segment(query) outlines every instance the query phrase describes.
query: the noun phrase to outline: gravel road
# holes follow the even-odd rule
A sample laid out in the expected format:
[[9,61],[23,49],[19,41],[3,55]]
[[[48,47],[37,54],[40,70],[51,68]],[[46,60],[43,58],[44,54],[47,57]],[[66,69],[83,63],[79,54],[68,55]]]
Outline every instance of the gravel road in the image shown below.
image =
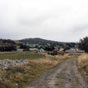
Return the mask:
[[77,65],[77,60],[75,59],[70,59],[66,60],[60,64],[59,64],[53,69],[47,72],[42,76],[41,76],[39,80],[37,80],[31,84],[29,88],[88,88],[88,86],[85,82],[83,78],[78,70]]

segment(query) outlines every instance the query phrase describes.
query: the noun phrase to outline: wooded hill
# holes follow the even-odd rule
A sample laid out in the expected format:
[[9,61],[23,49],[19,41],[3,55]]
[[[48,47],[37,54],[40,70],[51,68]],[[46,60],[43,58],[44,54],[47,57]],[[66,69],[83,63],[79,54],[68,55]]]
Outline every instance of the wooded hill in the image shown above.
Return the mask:
[[[54,49],[56,46],[57,48],[61,48],[62,47],[62,48],[71,48],[71,47],[74,47],[76,45],[76,43],[66,43],[66,42],[58,42],[58,41],[52,41],[52,40],[41,39],[41,38],[27,38],[27,39],[18,40],[18,42],[16,41],[8,39],[7,41],[6,39],[0,39],[0,51],[14,51],[14,50],[17,50],[17,46],[19,45],[19,47],[24,49],[29,49],[29,46],[28,45],[37,45],[37,46],[35,46],[36,48],[43,48],[43,49],[50,48],[51,50]],[[19,43],[18,43],[19,42]]]
[[65,42],[61,42],[49,40],[38,38],[29,38],[20,40],[18,40],[22,43],[27,44],[31,44],[44,45],[49,44],[54,45],[58,45],[63,47],[65,45],[69,45],[67,46],[73,47],[77,44],[73,42],[67,42],[69,43]]

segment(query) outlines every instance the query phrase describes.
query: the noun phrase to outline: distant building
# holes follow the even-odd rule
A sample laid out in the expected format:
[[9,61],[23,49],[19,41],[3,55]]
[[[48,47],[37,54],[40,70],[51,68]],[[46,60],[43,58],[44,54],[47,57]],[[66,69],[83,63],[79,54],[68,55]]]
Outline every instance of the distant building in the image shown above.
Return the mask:
[[39,45],[37,44],[29,44],[29,47],[34,48]]
[[85,51],[77,49],[78,48],[74,49],[76,48],[72,48],[70,49],[65,51],[65,53],[84,53]]
[[64,48],[60,48],[59,51],[64,51]]
[[19,52],[23,52],[25,50],[23,49],[19,49],[18,47],[17,51]]
[[45,53],[45,50],[41,48],[39,51],[41,52],[39,53]]
[[84,52],[86,51],[77,49],[75,50],[79,53],[86,53]]
[[30,48],[30,51],[39,51],[39,49],[35,48]]

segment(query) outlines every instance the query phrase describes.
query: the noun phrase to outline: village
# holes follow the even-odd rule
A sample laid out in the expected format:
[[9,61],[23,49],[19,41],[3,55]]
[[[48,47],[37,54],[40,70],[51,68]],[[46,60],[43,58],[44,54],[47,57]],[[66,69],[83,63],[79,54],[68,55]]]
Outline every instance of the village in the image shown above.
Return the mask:
[[[71,54],[75,54],[84,53],[84,51],[76,49],[71,49],[64,51],[62,47],[60,50],[46,51],[43,49],[31,48],[29,52],[33,52],[38,53],[45,55],[51,56],[51,58],[54,57],[61,55],[64,55],[66,53]],[[28,63],[28,59],[24,59],[24,58],[21,59],[11,60],[8,58],[9,59],[0,60],[0,69],[7,69],[11,67],[20,66],[24,65]],[[19,50],[14,52],[26,52],[22,50],[24,49],[17,49]],[[5,53],[5,52],[4,51],[4,53]],[[8,52],[7,51],[7,53],[8,53]]]
[[[34,52],[42,55],[54,57],[66,54],[66,53],[69,54],[78,54],[86,52],[77,48],[77,45],[73,47],[67,47],[66,45],[63,47],[62,47],[58,45],[56,45],[52,46],[52,45],[48,43],[45,45],[34,44],[26,43],[15,42],[10,40],[9,41],[7,40],[2,40],[4,41],[0,41],[0,55],[7,53],[8,54],[14,52],[18,53],[18,52],[22,53],[23,52],[30,52],[28,53],[33,52]],[[0,65],[0,69],[7,69],[11,67],[20,66],[28,63],[28,59],[26,58],[25,60],[24,58],[11,60],[12,59],[6,58],[7,59],[2,59],[2,58],[1,56]]]

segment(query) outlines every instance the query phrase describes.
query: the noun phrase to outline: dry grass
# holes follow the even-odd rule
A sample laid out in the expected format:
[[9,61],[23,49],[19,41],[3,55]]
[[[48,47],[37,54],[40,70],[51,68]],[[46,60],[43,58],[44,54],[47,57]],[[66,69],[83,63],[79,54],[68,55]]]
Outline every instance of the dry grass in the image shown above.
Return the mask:
[[69,58],[74,58],[75,56],[76,55],[64,54],[62,57],[62,55],[57,57],[56,59],[59,63],[60,62],[64,60],[71,59]]
[[28,64],[26,64],[23,66],[17,66],[12,68],[12,67],[6,70],[0,70],[0,88],[26,88],[26,86],[30,84],[30,83],[38,78],[47,71],[53,68],[59,63],[60,63],[64,60],[69,58],[71,57],[73,57],[67,54],[66,54],[62,56],[56,56],[58,57],[51,59],[53,58],[47,58],[37,59],[33,59],[31,60],[30,58]]
[[[53,60],[47,59],[37,59],[35,60],[29,60],[28,64],[26,64],[23,66],[17,66],[12,68],[12,67],[6,70],[0,70],[0,88],[27,88],[25,87],[31,83],[31,82],[35,80],[43,74],[43,73],[52,68],[55,66],[57,66],[55,65],[59,62]],[[17,84],[18,87],[16,87]]]
[[80,55],[78,59],[78,63],[79,69],[82,74],[86,80],[88,84],[88,54],[83,54],[81,55]]
[[48,68],[55,66],[58,62],[55,60],[51,60],[47,58],[48,59],[43,59],[35,60],[31,60],[30,59],[29,64],[31,63],[38,64],[43,64],[41,65],[45,64],[43,65],[48,66]]
[[87,66],[88,64],[88,54],[83,54],[79,56],[78,61],[78,62],[81,67]]

